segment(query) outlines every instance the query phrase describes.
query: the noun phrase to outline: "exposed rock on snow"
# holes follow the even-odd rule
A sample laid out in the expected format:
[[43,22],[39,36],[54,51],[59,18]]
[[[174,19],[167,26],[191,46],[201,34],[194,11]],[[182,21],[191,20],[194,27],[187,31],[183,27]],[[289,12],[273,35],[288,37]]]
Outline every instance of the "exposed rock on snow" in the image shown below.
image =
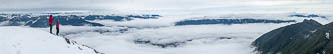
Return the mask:
[[326,36],[325,36],[328,40],[329,38],[329,33],[325,33]]

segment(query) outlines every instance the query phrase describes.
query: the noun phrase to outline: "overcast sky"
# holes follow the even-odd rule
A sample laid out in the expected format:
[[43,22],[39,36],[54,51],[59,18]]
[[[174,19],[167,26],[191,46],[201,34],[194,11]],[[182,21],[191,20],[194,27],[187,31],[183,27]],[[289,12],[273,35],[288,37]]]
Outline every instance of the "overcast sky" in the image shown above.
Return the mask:
[[0,0],[0,8],[164,8],[168,9],[177,8],[199,8],[204,6],[207,7],[215,7],[222,6],[220,7],[231,6],[237,6],[256,5],[279,5],[283,4],[302,3],[321,2],[326,2],[330,0]]
[[273,12],[294,11],[312,11],[310,12],[318,11],[322,11],[322,10],[326,11],[328,10],[332,12],[333,0],[0,0],[0,9],[16,8],[18,9],[25,8],[95,8],[104,9],[129,10],[133,10],[139,12],[141,12],[163,13],[163,11],[169,13],[180,13],[184,12],[193,14],[212,13],[216,13],[221,12],[219,13],[224,13],[231,12],[229,13],[246,12],[255,12],[257,13],[261,11],[262,12],[268,12],[266,11]]

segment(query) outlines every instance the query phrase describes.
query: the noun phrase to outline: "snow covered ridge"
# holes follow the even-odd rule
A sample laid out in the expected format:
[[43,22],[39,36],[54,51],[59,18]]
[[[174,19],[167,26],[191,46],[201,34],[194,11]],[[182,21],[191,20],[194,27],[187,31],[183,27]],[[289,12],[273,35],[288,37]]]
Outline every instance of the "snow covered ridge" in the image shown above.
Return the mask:
[[50,34],[47,32],[36,29],[27,28],[19,27],[0,27],[0,35],[1,33],[0,40],[1,44],[0,45],[0,54],[100,54],[100,52],[96,51],[96,50],[86,46],[78,44],[74,41],[69,40],[69,39],[58,36],[57,36]]

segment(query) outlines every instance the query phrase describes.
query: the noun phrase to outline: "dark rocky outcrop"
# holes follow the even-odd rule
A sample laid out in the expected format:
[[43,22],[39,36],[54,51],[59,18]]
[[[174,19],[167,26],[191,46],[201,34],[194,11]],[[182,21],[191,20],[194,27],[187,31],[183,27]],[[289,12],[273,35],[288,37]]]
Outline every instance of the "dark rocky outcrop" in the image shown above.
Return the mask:
[[277,53],[286,54],[317,54],[315,53],[324,54],[332,54],[333,52],[333,42],[329,40],[331,40],[330,34],[333,34],[332,32],[333,28],[333,23],[325,24],[327,25],[322,25],[319,23],[313,20],[304,20],[303,22],[290,25],[276,29],[265,34],[260,37],[253,42],[253,46],[257,47],[256,50],[257,52],[258,50],[260,54],[279,54]]

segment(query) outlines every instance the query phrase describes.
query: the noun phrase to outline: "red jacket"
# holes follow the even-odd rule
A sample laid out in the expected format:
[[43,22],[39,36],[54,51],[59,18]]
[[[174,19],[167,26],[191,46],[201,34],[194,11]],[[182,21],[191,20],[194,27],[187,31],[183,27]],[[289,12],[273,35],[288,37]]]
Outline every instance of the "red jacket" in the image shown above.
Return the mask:
[[49,24],[52,24],[54,19],[53,20],[52,15],[50,15],[49,22]]
[[59,21],[57,21],[56,26],[56,28],[59,28]]

